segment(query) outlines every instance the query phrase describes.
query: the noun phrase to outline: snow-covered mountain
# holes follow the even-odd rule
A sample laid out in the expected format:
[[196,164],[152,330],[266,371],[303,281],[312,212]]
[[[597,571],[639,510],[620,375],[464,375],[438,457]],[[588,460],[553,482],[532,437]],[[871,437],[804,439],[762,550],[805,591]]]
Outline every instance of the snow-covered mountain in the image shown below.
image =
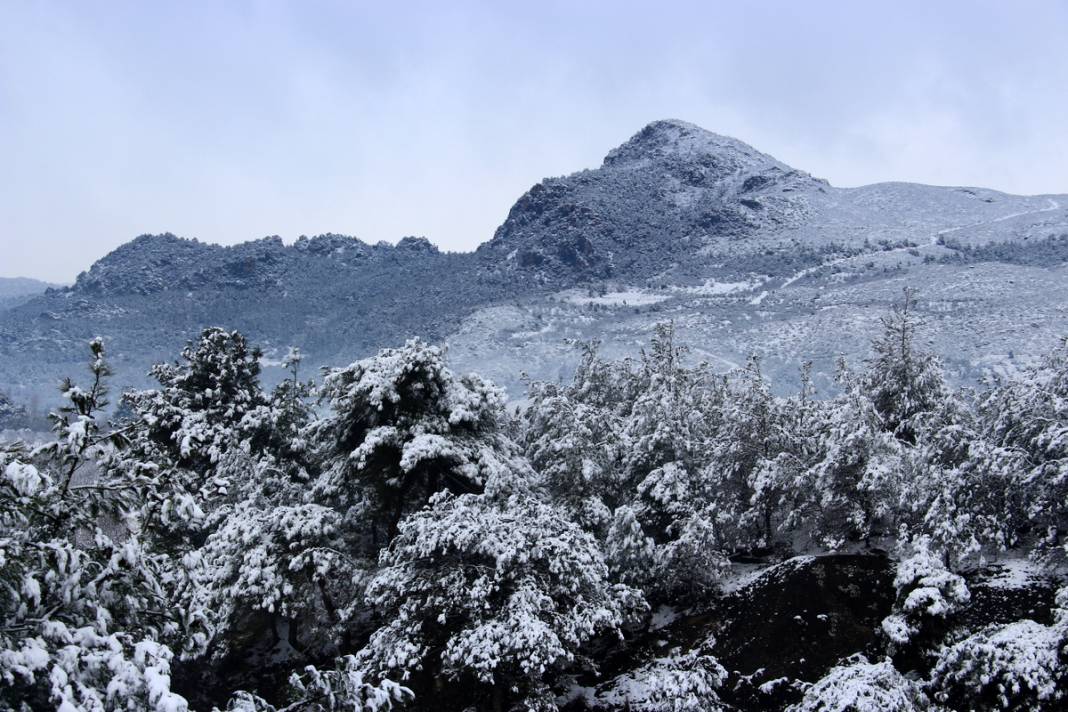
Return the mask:
[[33,297],[43,293],[48,289],[58,287],[56,285],[30,278],[20,277],[0,277],[0,311],[27,301]]
[[273,237],[225,248],[169,235],[141,236],[102,258],[67,288],[52,291],[0,312],[0,387],[18,400],[47,393],[59,376],[81,369],[85,340],[99,334],[109,341],[121,384],[137,385],[151,361],[167,358],[204,325],[217,323],[242,330],[264,347],[268,365],[291,344],[302,347],[314,363],[343,363],[414,335],[447,342],[455,366],[479,370],[521,394],[519,372],[550,378],[568,372],[575,356],[567,340],[600,338],[609,354],[631,353],[647,342],[654,323],[671,318],[695,355],[729,369],[752,353],[762,354],[774,381],[787,384],[801,361],[813,359],[818,383],[826,384],[837,354],[861,359],[879,317],[907,284],[918,288],[936,350],[946,359],[952,376],[963,382],[989,371],[1010,371],[1068,331],[1068,195],[1014,196],[991,190],[890,183],[839,189],[737,141],[679,121],[656,121],[607,154],[601,167],[540,182],[519,199],[493,237],[472,253],[443,253],[422,237],[373,246],[338,234],[301,239],[290,246]]

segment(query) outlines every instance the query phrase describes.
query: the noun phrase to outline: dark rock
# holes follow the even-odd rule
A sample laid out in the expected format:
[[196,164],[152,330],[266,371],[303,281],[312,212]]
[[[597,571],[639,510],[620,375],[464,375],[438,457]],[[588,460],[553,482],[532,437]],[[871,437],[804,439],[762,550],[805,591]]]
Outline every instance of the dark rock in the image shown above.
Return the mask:
[[[720,695],[738,710],[780,710],[799,699],[805,683],[815,683],[840,661],[859,651],[878,657],[882,646],[876,630],[890,612],[894,597],[892,562],[883,554],[834,554],[815,557],[798,557],[770,567],[744,587],[709,602],[705,611],[680,618],[664,628],[633,640],[624,652],[603,656],[602,681],[637,668],[671,648],[693,649],[713,637],[712,651],[730,675]],[[569,710],[586,710],[584,703],[575,702]],[[585,679],[584,685],[597,685],[597,680]]]

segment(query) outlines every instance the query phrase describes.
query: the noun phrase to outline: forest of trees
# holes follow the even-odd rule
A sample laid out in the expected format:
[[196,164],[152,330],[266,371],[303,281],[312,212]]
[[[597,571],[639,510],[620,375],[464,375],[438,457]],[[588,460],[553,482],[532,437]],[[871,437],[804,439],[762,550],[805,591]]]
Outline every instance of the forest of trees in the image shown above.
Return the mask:
[[[970,601],[963,572],[1004,551],[1062,571],[1068,549],[1068,344],[1019,377],[971,391],[948,386],[937,358],[921,349],[913,298],[909,293],[887,317],[867,363],[840,366],[835,394],[816,394],[804,364],[800,392],[775,398],[756,358],[729,375],[689,361],[666,323],[638,359],[609,362],[589,343],[570,384],[531,382],[523,406],[508,408],[502,391],[477,376],[452,373],[442,349],[417,340],[303,381],[296,350],[287,359],[290,377],[269,393],[259,384],[259,352],[238,333],[210,327],[173,362],[152,369],[158,387],[109,399],[105,343],[92,340],[88,381],[62,384],[66,406],[51,415],[54,437],[45,444],[0,444],[0,710],[382,710],[391,709],[556,710],[577,674],[594,669],[604,646],[625,644],[659,606],[697,606],[715,594],[740,559],[774,562],[802,553],[887,549],[896,562],[894,611],[881,623],[882,658],[849,657],[797,695],[792,710],[1061,709],[1068,699],[1068,588],[1061,588],[1052,624],[1021,620],[948,637],[943,622]],[[724,668],[707,647],[659,657],[626,705],[633,710],[731,709]]]

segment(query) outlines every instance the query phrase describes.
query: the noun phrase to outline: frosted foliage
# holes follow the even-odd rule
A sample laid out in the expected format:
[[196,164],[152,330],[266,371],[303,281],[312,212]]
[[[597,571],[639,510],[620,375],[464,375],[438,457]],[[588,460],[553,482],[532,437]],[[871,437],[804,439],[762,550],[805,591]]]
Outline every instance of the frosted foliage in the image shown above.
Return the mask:
[[897,594],[894,612],[882,622],[882,631],[894,645],[903,646],[909,644],[922,630],[925,625],[934,620],[943,620],[960,610],[970,601],[970,593],[963,578],[947,570],[942,562],[930,549],[926,540],[921,540],[917,545],[915,553],[898,564],[894,584]]
[[684,653],[676,650],[666,657],[656,659],[614,680],[603,689],[599,696],[615,705],[638,712],[682,712],[688,710],[707,710],[711,712],[730,709],[720,698],[719,692],[727,678],[727,672],[715,658],[698,648]]
[[976,709],[1008,709],[1026,711],[1056,710],[1063,709],[1068,682],[1068,669],[1062,648],[1068,641],[1063,631],[1028,620],[986,629],[942,650],[931,676],[930,688],[936,701],[960,704]]
[[1068,341],[1064,341],[1036,367],[1025,372],[1021,378],[990,390],[980,399],[980,410],[987,425],[985,435],[995,443],[1021,454],[1022,486],[1028,505],[1025,513],[1035,525],[1054,531],[1063,530],[1068,520]]
[[928,701],[917,684],[901,675],[889,661],[870,663],[862,657],[831,669],[826,675],[807,690],[802,700],[788,708],[788,712],[912,712],[927,709]]
[[[233,632],[229,628],[240,614],[253,610],[275,613],[287,619],[308,619],[309,623],[327,620],[340,609],[343,614],[357,602],[362,588],[364,570],[338,548],[337,529],[339,517],[334,511],[317,505],[278,506],[266,511],[244,504],[239,506],[209,538],[199,553],[194,573],[196,584],[192,605],[211,611],[216,626],[215,637],[223,643],[217,652],[223,652]],[[328,642],[333,635],[325,631],[322,636]]]
[[332,411],[309,428],[308,438],[317,444],[315,455],[322,467],[309,495],[313,500],[346,512],[347,525],[354,531],[369,527],[377,540],[393,536],[402,517],[424,505],[436,491],[447,490],[457,494],[479,492],[485,489],[502,492],[529,489],[535,475],[504,431],[503,392],[476,376],[457,377],[445,367],[443,351],[414,339],[401,348],[383,350],[379,355],[327,373],[320,393]]
[[368,666],[389,676],[407,679],[416,669],[437,669],[448,678],[473,680],[484,685],[518,685],[528,694],[538,694],[545,675],[573,661],[581,645],[595,635],[616,630],[628,616],[643,609],[643,602],[631,589],[607,583],[608,570],[593,539],[562,517],[558,509],[527,498],[499,501],[484,495],[442,496],[435,496],[431,507],[407,518],[390,548],[382,553],[381,569],[369,586],[369,598],[379,610],[387,613],[385,625],[373,634],[360,659]]
[[30,450],[20,443],[0,447],[0,709],[106,710],[125,709],[182,712],[188,703],[170,690],[172,651],[167,643],[190,618],[168,606],[161,583],[161,561],[144,548],[135,531],[115,525],[106,533],[100,524],[105,517],[115,517],[131,505],[130,493],[121,481],[105,478],[90,484],[80,478],[84,469],[122,440],[107,429],[98,412],[106,405],[108,367],[102,341],[95,339],[90,344],[92,385],[83,389],[66,380],[62,386],[67,402],[51,416],[55,440]]

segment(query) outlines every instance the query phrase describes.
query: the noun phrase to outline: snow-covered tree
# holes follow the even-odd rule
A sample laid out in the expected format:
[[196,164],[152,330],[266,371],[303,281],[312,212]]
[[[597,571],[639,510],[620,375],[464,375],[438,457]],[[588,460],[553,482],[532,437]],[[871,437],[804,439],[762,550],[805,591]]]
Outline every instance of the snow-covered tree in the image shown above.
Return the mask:
[[398,535],[382,554],[381,567],[369,586],[369,598],[385,621],[358,657],[369,672],[411,684],[418,694],[432,680],[449,681],[462,690],[465,701],[488,700],[499,710],[505,702],[521,702],[531,708],[554,709],[551,685],[556,675],[578,662],[584,645],[596,635],[615,634],[628,618],[642,611],[644,604],[639,594],[620,584],[610,584],[603,556],[593,537],[564,518],[560,510],[529,496],[453,495],[444,492],[434,496],[430,506],[403,520]]
[[770,387],[760,370],[759,360],[753,357],[727,393],[721,416],[722,423],[704,473],[719,519],[734,548],[751,549],[771,547],[780,533],[801,526],[806,501],[812,495],[807,489],[806,473],[820,453],[822,416],[813,399],[814,392],[807,363],[801,369],[801,391],[795,398],[772,398]]
[[128,393],[126,398],[146,430],[146,437],[160,447],[172,462],[184,469],[199,473],[209,472],[224,454],[243,440],[265,436],[270,424],[261,422],[258,411],[267,404],[267,398],[259,385],[260,351],[249,345],[243,335],[216,327],[204,329],[198,340],[185,346],[178,362],[153,366],[150,373],[159,383],[159,389]]
[[907,473],[902,491],[900,508],[907,532],[927,537],[932,548],[942,554],[947,566],[954,567],[989,552],[1004,551],[1017,543],[1026,523],[1025,489],[1020,481],[1025,462],[1018,451],[990,443],[975,427],[970,412],[959,406],[950,408],[951,413],[935,412],[917,424],[917,444],[904,454],[902,465]]
[[835,549],[850,540],[867,539],[875,532],[891,530],[900,500],[904,473],[901,465],[902,443],[882,428],[877,409],[864,392],[862,384],[849,373],[840,360],[838,381],[844,391],[823,408],[819,451],[800,480],[798,488],[807,494],[805,509],[814,526],[814,534],[821,543]]
[[763,516],[749,517],[755,482],[763,464],[773,458],[777,449],[774,401],[767,383],[760,369],[759,359],[752,357],[729,392],[724,402],[722,428],[713,442],[709,463],[705,466],[703,475],[722,521],[731,528],[726,533],[730,544],[736,548],[746,549],[766,545]]
[[614,579],[632,585],[641,586],[650,582],[654,572],[654,563],[657,559],[657,545],[644,531],[632,507],[624,504],[616,509],[606,537],[604,548],[609,569]]
[[309,496],[316,502],[337,509],[343,515],[343,528],[352,535],[363,534],[375,551],[394,536],[404,516],[423,507],[435,492],[448,491],[457,494],[482,492],[489,475],[515,471],[526,477],[530,470],[503,426],[503,391],[474,375],[456,376],[447,367],[441,349],[413,339],[403,347],[383,350],[378,355],[326,373],[320,392],[332,413],[309,426],[308,437],[314,442],[320,471]]
[[92,385],[86,390],[67,380],[61,386],[67,403],[52,416],[56,440],[35,450],[18,443],[0,448],[0,708],[16,710],[30,709],[91,710],[138,709],[174,712],[187,709],[186,700],[171,691],[172,652],[167,643],[194,622],[170,606],[160,579],[161,563],[141,546],[136,528],[124,527],[125,515],[131,508],[133,490],[120,480],[92,477],[92,463],[103,451],[123,444],[122,433],[112,431],[100,416],[106,402],[108,367],[101,339],[90,341]]
[[[285,649],[296,659],[319,659],[342,643],[349,621],[363,603],[362,594],[368,573],[362,564],[345,553],[338,534],[339,516],[334,510],[313,504],[281,505],[260,508],[248,501],[238,504],[196,554],[195,584],[190,593],[192,607],[210,611],[214,627],[210,650],[213,659],[220,660],[240,645],[236,652],[246,659],[256,656],[278,655],[278,648]],[[249,632],[263,628],[263,640],[250,644]]]
[[883,332],[872,341],[873,356],[868,361],[868,368],[864,378],[864,389],[881,419],[884,428],[906,442],[913,442],[915,438],[913,419],[920,414],[934,410],[947,394],[941,364],[935,356],[920,349],[917,344],[917,332],[921,326],[915,310],[915,291],[906,287],[902,303],[893,307],[891,313],[883,318]]
[[522,433],[523,450],[530,463],[542,476],[555,501],[567,509],[582,526],[591,532],[602,533],[611,515],[611,508],[628,500],[623,477],[622,461],[624,454],[623,419],[611,409],[577,400],[568,389],[545,383],[533,383],[528,390],[529,405],[523,414]]
[[1027,515],[1032,527],[1046,545],[1068,544],[1065,532],[1068,528],[1068,340],[1045,358],[1040,365],[1024,373],[1020,379],[999,384],[987,392],[981,400],[979,409],[985,424],[984,434],[997,446],[1012,450],[1023,458],[1021,484],[1028,502]]
[[787,708],[787,712],[917,712],[928,709],[929,702],[918,684],[900,674],[889,660],[873,663],[861,656],[857,656],[831,669],[827,674],[806,691],[801,701]]
[[251,347],[240,333],[214,327],[205,329],[199,338],[186,346],[178,363],[155,365],[150,374],[159,381],[159,388],[124,394],[124,400],[134,415],[126,429],[132,444],[105,466],[117,476],[139,483],[143,501],[142,524],[152,536],[154,546],[180,554],[196,549],[227,512],[227,506],[241,499],[243,487],[256,485],[260,478],[250,477],[272,437],[274,422],[268,398],[259,385],[259,350]]
[[671,463],[691,471],[697,471],[706,458],[711,439],[717,430],[718,403],[723,395],[722,379],[714,375],[706,364],[690,369],[683,366],[682,361],[685,349],[675,344],[674,329],[670,322],[656,325],[656,331],[648,352],[643,352],[639,386],[627,417],[626,429],[627,449],[624,466],[627,478],[632,487],[639,484],[655,469]]

